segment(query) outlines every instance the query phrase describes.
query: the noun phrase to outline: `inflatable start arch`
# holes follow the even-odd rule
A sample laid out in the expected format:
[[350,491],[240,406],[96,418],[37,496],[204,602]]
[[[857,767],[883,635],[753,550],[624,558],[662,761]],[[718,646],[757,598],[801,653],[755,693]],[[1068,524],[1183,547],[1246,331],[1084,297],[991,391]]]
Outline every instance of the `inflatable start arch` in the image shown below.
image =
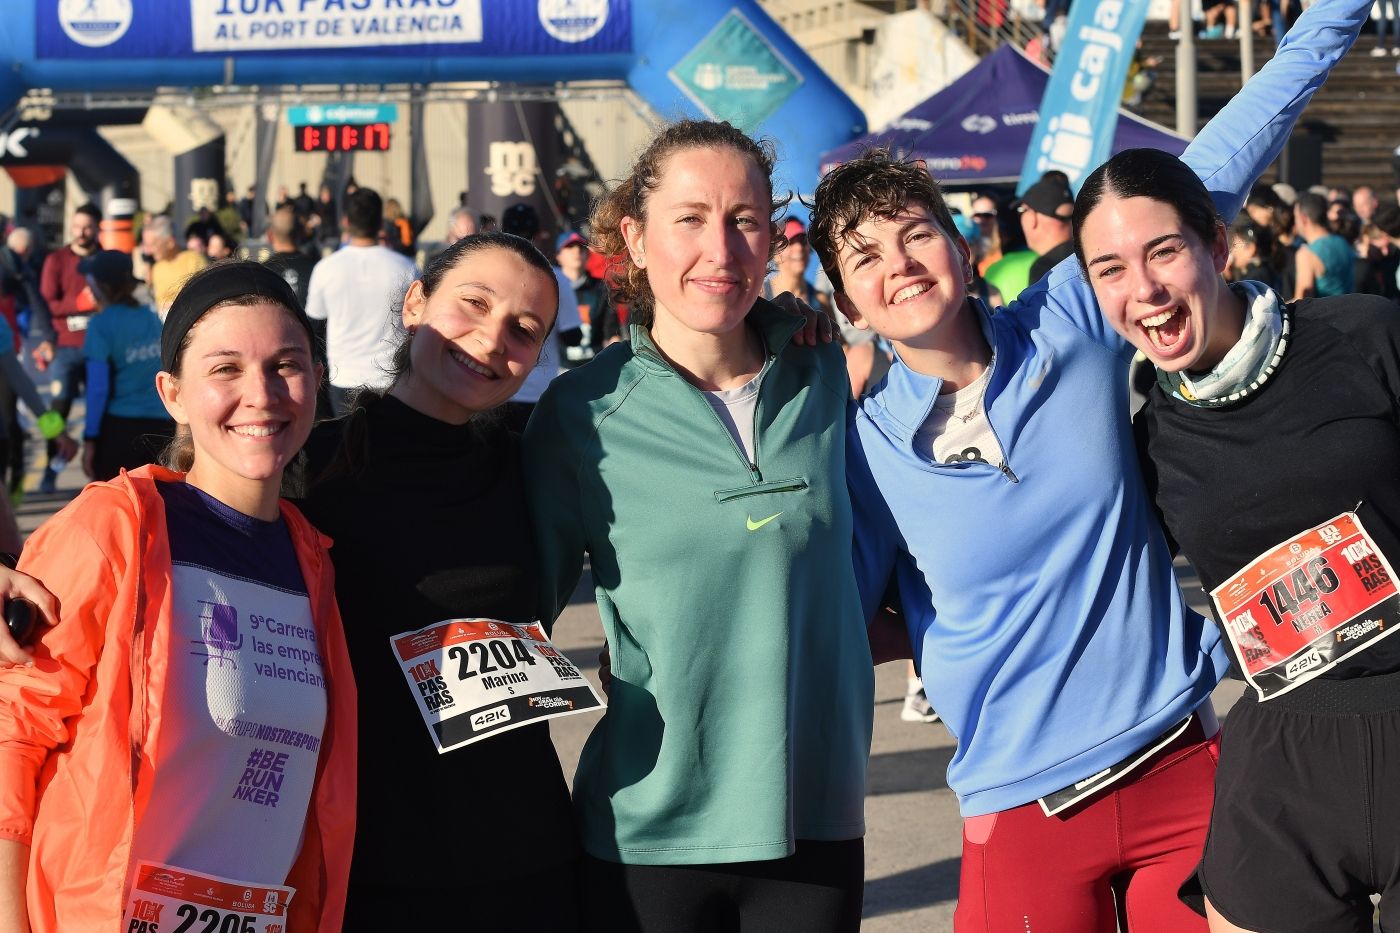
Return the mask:
[[484,80],[533,86],[580,80],[623,80],[663,117],[706,116],[728,120],[779,143],[781,186],[809,193],[816,184],[819,155],[865,130],[861,111],[752,0],[9,0],[0,23],[0,56],[13,64],[0,73],[0,112],[11,110],[28,90],[89,91],[228,85],[388,84]]

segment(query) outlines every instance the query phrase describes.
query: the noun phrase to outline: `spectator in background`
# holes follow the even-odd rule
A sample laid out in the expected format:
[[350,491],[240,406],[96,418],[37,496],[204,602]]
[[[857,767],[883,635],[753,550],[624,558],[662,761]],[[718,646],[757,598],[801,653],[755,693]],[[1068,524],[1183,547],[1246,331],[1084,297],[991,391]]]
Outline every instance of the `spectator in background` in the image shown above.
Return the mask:
[[411,257],[414,253],[414,243],[415,239],[411,223],[398,200],[393,197],[384,201],[383,222],[384,241],[385,245],[403,255]]
[[[1027,244],[1038,256],[1030,267],[1028,284],[1036,282],[1062,260],[1073,254],[1073,245],[1071,241],[1071,220],[1075,201],[1063,173],[1052,172],[1045,175],[1031,186],[1011,207],[1018,212]],[[1008,301],[1014,300],[1014,296],[1005,295]]]
[[[22,331],[18,322],[23,312],[27,318],[33,316],[36,310],[46,307],[39,288],[39,276],[30,261],[33,240],[31,230],[18,226],[8,233],[4,246],[0,248],[0,315],[11,329],[12,339],[7,342],[0,341],[0,361],[22,351]],[[4,458],[0,462],[0,479],[11,500],[16,502],[22,493],[25,468],[24,446],[26,434],[19,422],[17,404],[19,398],[18,387],[9,379],[0,380],[0,426],[8,440]],[[38,314],[44,322],[48,320],[47,311]]]
[[243,232],[241,220],[236,201],[236,194],[230,186],[225,192],[223,206],[216,212],[215,217],[219,230],[230,238],[236,240]]
[[[34,358],[41,372],[46,372],[51,376],[53,406],[66,419],[83,385],[83,348],[85,332],[95,307],[85,279],[78,269],[79,262],[97,250],[101,211],[89,202],[76,209],[70,223],[70,243],[46,256],[41,275],[40,290],[50,313],[52,334],[35,349]],[[41,480],[40,492],[53,493],[62,458],[56,444],[48,443],[48,460]]]
[[1363,236],[1365,269],[1357,284],[1359,292],[1378,295],[1400,301],[1400,205],[1388,202],[1378,206],[1371,224],[1367,225]]
[[[1381,57],[1388,55],[1400,57],[1400,0],[1377,0],[1375,7],[1376,14],[1377,44],[1370,54],[1374,57]],[[1390,40],[1387,49],[1387,26],[1389,26]]]
[[173,223],[169,216],[161,214],[149,217],[142,229],[142,248],[152,259],[148,272],[148,283],[159,314],[163,317],[169,309],[184,281],[208,264],[207,258],[200,253],[187,249],[182,250],[175,239]]
[[301,181],[299,185],[298,194],[293,200],[293,206],[298,218],[304,226],[316,210],[316,203],[309,194],[307,182]]
[[449,215],[445,238],[445,243],[449,246],[461,239],[477,232],[477,225],[469,207],[464,204],[454,209]]
[[211,261],[217,261],[232,258],[236,252],[237,242],[227,233],[221,229],[217,229],[210,232],[207,239],[206,256]]
[[[507,423],[511,430],[522,434],[530,415],[544,390],[560,371],[560,346],[571,347],[579,345],[582,339],[581,319],[577,302],[572,285],[556,265],[554,269],[560,292],[558,313],[553,333],[543,341],[539,361],[516,394],[506,403],[505,412]],[[541,234],[541,226],[537,212],[531,205],[522,202],[510,205],[502,215],[501,231],[534,243]]]
[[256,186],[249,184],[244,197],[237,202],[237,209],[242,230],[245,234],[252,232],[257,191]]
[[393,313],[387,310],[398,306],[411,282],[418,277],[412,261],[379,243],[384,220],[383,203],[377,191],[359,187],[345,198],[343,224],[349,236],[347,245],[316,264],[310,276],[306,310],[312,321],[325,321],[330,401],[336,416],[348,412],[356,390],[364,385],[381,391],[389,386],[391,354],[398,343]]
[[588,265],[590,251],[586,242],[579,233],[571,231],[560,235],[556,245],[557,264],[565,279],[572,285],[580,315],[582,339],[579,347],[570,347],[566,353],[568,360],[577,364],[599,353],[606,345],[620,340],[620,328],[616,311],[611,301],[606,283],[589,272]]
[[1373,188],[1369,185],[1361,185],[1356,188],[1352,196],[1352,208],[1365,225],[1372,222],[1376,210],[1380,203]]
[[87,390],[82,467],[88,479],[102,481],[116,477],[120,471],[155,462],[174,434],[174,425],[156,389],[156,374],[161,371],[160,349],[162,322],[153,309],[136,301],[135,292],[139,284],[132,273],[131,256],[118,250],[104,250],[87,257],[80,265],[99,309],[89,327],[85,347]]
[[16,335],[16,352],[20,349],[18,341],[22,333],[19,324],[21,312],[45,304],[39,286],[39,277],[30,261],[33,242],[32,233],[28,228],[16,227],[7,235],[4,246],[0,248],[0,315],[4,316]]
[[1003,257],[1003,251],[998,202],[990,195],[980,195],[972,201],[972,220],[977,224],[983,247],[982,259],[979,264],[979,270],[984,276],[989,267]]
[[958,232],[968,244],[971,261],[971,281],[967,283],[967,292],[969,296],[975,297],[984,302],[991,311],[1004,305],[1005,301],[997,288],[985,279],[979,270],[979,261],[982,256],[983,245],[979,225],[956,208],[950,208],[950,215]]
[[812,308],[830,315],[830,300],[827,295],[817,290],[807,277],[811,254],[804,225],[798,218],[789,217],[785,222],[783,234],[787,242],[777,253],[773,260],[776,270],[765,282],[762,297],[770,299],[787,291]]
[[[294,212],[289,208],[283,208],[274,212],[267,229],[266,236],[272,251],[264,263],[277,271],[297,295],[298,300],[303,306],[307,306],[309,285],[312,271],[317,263],[317,257],[297,249],[297,227]],[[320,325],[319,340],[324,341],[324,321],[313,321],[313,326]]]
[[314,213],[311,219],[311,224],[316,233],[316,239],[323,249],[334,248],[339,244],[340,228],[335,197],[330,185],[323,183],[320,187]]
[[1238,14],[1236,4],[1230,0],[1202,0],[1203,14],[1206,28],[1201,32],[1201,38],[1207,40],[1224,38],[1228,40],[1234,38],[1236,34]]
[[1354,250],[1351,243],[1334,233],[1328,225],[1328,204],[1325,198],[1312,192],[1301,194],[1294,206],[1294,224],[1296,232],[1303,242],[1296,254],[1294,300],[1315,297],[1328,297],[1353,292],[1355,287],[1354,266]]
[[1275,246],[1272,236],[1267,228],[1257,223],[1246,214],[1241,213],[1230,226],[1231,264],[1227,271],[1230,281],[1254,280],[1264,283],[1276,292],[1280,290],[1282,283],[1280,271],[1275,265]]
[[197,220],[186,226],[184,238],[186,249],[204,256],[208,258],[208,231],[204,224]]
[[1272,239],[1272,254],[1274,259],[1267,264],[1278,271],[1280,283],[1279,293],[1281,298],[1287,299],[1295,291],[1296,262],[1294,257],[1298,244],[1294,231],[1293,213],[1291,203],[1284,200],[1275,187],[1260,184],[1253,187],[1245,203],[1245,211],[1256,224],[1268,230]]

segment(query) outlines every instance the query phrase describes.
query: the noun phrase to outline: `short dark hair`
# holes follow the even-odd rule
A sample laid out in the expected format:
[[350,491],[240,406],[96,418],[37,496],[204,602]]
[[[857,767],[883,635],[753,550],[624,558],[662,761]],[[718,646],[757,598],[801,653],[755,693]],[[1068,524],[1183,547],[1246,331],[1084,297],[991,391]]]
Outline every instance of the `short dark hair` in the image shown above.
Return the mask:
[[1081,188],[1076,202],[1072,225],[1074,250],[1082,265],[1086,264],[1082,241],[1082,227],[1107,194],[1125,199],[1143,197],[1171,206],[1185,226],[1197,234],[1203,244],[1210,245],[1217,242],[1221,220],[1208,190],[1192,169],[1175,156],[1158,149],[1138,148],[1121,151],[1089,175]]
[[844,288],[838,260],[840,247],[859,225],[872,218],[891,218],[913,203],[928,210],[945,233],[951,236],[959,235],[941,190],[922,163],[896,159],[886,148],[873,148],[831,170],[819,183],[814,194],[808,238],[836,292],[843,293]]
[[364,186],[347,195],[344,200],[344,211],[348,230],[352,236],[363,237],[377,237],[383,224],[383,202],[378,192]]
[[102,210],[92,202],[85,202],[74,209],[74,214],[84,214],[90,216],[94,222],[100,223],[103,218]]
[[525,202],[517,202],[507,207],[501,216],[500,223],[500,231],[531,241],[537,236],[541,228],[540,220],[537,212],[533,206]]
[[1391,238],[1400,238],[1400,205],[1392,202],[1385,202],[1378,206],[1373,217],[1373,224],[1382,232]]
[[1261,183],[1253,186],[1246,200],[1246,207],[1261,207],[1273,211],[1286,210],[1288,206],[1272,187]]
[[1363,225],[1359,216],[1353,210],[1347,209],[1340,212],[1335,219],[1329,221],[1330,230],[1350,243],[1357,241],[1360,237]]
[[1315,225],[1327,227],[1329,206],[1328,201],[1321,195],[1310,192],[1305,192],[1299,196],[1294,205],[1295,209]]

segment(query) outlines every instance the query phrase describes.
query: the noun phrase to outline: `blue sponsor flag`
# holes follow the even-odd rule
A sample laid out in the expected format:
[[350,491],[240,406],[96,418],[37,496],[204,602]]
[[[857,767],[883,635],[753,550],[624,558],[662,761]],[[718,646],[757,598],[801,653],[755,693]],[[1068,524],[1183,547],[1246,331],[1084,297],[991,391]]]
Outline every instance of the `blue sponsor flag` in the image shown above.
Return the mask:
[[1149,0],[1080,0],[1072,4],[1067,29],[1040,106],[1040,116],[1023,164],[1017,190],[1021,194],[1047,171],[1058,170],[1066,174],[1075,192],[1088,174],[1108,157],[1114,136],[1125,78],[1147,15]]

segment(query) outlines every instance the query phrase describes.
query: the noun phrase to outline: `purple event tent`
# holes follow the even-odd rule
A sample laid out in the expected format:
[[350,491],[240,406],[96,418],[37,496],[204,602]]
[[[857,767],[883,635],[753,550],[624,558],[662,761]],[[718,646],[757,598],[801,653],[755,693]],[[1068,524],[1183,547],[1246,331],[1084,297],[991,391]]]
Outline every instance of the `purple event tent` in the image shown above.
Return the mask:
[[[904,114],[882,131],[868,134],[821,155],[821,172],[858,155],[867,147],[884,146],[900,157],[925,159],[931,174],[942,183],[1015,183],[1019,177],[1050,73],[1012,45],[1003,45],[946,88]],[[1141,147],[1158,148],[1180,156],[1189,140],[1121,109],[1112,152]]]

